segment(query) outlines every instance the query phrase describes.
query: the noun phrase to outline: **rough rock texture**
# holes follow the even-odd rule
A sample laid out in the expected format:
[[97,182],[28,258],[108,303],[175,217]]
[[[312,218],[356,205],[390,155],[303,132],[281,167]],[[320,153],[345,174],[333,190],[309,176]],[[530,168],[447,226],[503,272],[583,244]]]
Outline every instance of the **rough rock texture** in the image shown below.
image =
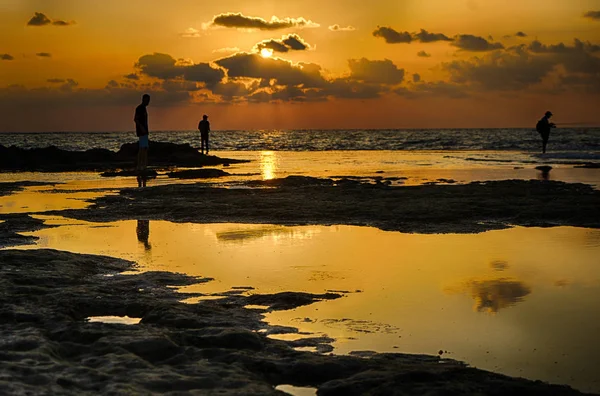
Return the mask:
[[0,248],[9,246],[24,245],[33,243],[39,238],[32,236],[21,235],[20,233],[34,231],[51,227],[45,224],[43,220],[35,219],[25,214],[4,214],[0,216],[0,238]]
[[[283,309],[339,296],[321,296],[278,294],[251,298],[237,295],[228,298],[187,305],[177,301],[182,296],[169,287],[207,281],[182,275],[161,272],[121,275],[122,271],[131,269],[132,263],[117,259],[49,250],[0,250],[0,394],[62,395],[123,394],[170,394],[271,395],[283,394],[273,388],[280,384],[317,387],[319,395],[432,395],[468,394],[487,395],[578,395],[571,388],[512,378],[467,367],[461,363],[429,356],[392,354],[372,354],[367,358],[352,356],[331,356],[295,351],[288,342],[273,340],[256,331],[264,328],[259,311],[242,308],[251,301],[269,306],[267,310]],[[114,315],[142,318],[139,325],[111,324],[85,321],[86,317]]]
[[[53,146],[44,148],[24,149],[13,146],[7,147],[0,145],[0,169],[14,171],[69,171],[106,170],[122,168],[131,168],[135,166],[138,148],[137,143],[130,143],[122,145],[118,153],[105,149],[92,149],[84,151],[73,151],[63,150]],[[149,152],[149,165],[166,167],[171,166],[210,166],[232,164],[246,161],[222,158],[200,154],[198,150],[187,144],[179,144],[151,141]]]
[[142,189],[124,189],[119,194],[96,199],[90,209],[55,212],[64,216],[93,221],[110,221],[141,218],[182,222],[232,222],[294,225],[299,224],[339,224],[373,226],[386,230],[427,233],[468,233],[516,226],[552,226],[563,225],[600,228],[600,192],[587,185],[535,180],[527,181],[513,180],[470,183],[466,185],[436,185],[391,187],[381,184],[362,183],[345,179],[337,182],[327,179],[291,176],[287,178],[247,184],[257,187],[271,187],[244,189],[210,188],[204,184],[159,186]]
[[189,179],[215,178],[231,175],[231,174],[220,169],[208,168],[206,169],[194,169],[178,171],[171,172],[167,173],[168,178]]

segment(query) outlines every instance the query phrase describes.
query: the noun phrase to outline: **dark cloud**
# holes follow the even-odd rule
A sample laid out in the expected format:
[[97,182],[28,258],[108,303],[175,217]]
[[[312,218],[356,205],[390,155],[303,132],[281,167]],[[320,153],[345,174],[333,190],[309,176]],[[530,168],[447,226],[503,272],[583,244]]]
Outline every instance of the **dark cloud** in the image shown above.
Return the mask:
[[445,35],[441,33],[431,33],[421,28],[420,32],[413,35],[414,39],[424,43],[427,43],[441,41],[452,41],[452,39]]
[[6,54],[0,54],[0,60],[6,61],[10,61],[15,59],[14,58],[12,55],[8,54],[4,53]]
[[141,56],[135,66],[139,69],[141,73],[153,77],[165,80],[172,79],[181,78],[188,81],[205,83],[207,87],[213,86],[222,80],[225,74],[222,69],[213,68],[209,63],[200,63],[196,64],[180,60],[179,61],[167,54],[155,53],[154,54]]
[[547,45],[535,40],[531,44],[525,48],[532,53],[537,54],[544,55],[544,59],[554,63],[563,65],[568,72],[589,74],[594,75],[598,74],[600,69],[600,58],[594,54],[600,52],[600,45],[593,44],[589,42],[584,42],[575,38],[573,45],[567,45],[562,43]]
[[214,86],[212,90],[213,94],[219,95],[226,100],[231,100],[237,97],[243,97],[247,96],[253,92],[256,87],[251,85],[249,88],[245,83],[237,82],[221,82]]
[[514,35],[517,37],[527,37],[527,34],[521,31],[518,32]]
[[367,83],[350,79],[343,79],[339,78],[332,81],[326,88],[324,92],[325,95],[336,98],[349,99],[370,99],[379,97],[381,94],[389,91],[389,87],[382,84]]
[[301,37],[296,34],[289,34],[291,35],[284,36],[280,39],[273,39],[265,40],[255,45],[254,50],[258,52],[265,48],[271,49],[275,52],[285,53],[291,50],[301,51],[310,49],[312,47],[301,38]]
[[390,44],[403,43],[411,43],[413,40],[413,36],[407,31],[403,32],[399,32],[389,27],[379,27],[371,34],[375,37],[379,37],[383,38],[386,42]]
[[531,42],[527,48],[530,51],[536,53],[567,53],[586,52],[591,53],[600,52],[600,45],[594,44],[589,42],[585,42],[578,39],[574,39],[574,43],[572,46],[562,43],[548,45],[544,44],[537,40]]
[[341,27],[340,25],[336,24],[329,26],[328,30],[335,32],[350,31],[352,31],[357,30],[352,26]]
[[320,25],[301,17],[299,18],[285,18],[281,19],[275,16],[272,17],[270,21],[257,17],[246,16],[240,13],[225,13],[214,16],[213,20],[209,24],[209,26],[217,26],[231,28],[233,28],[267,30],[276,30],[290,28],[294,27],[298,28],[311,27],[318,27]]
[[350,77],[353,80],[368,83],[385,84],[392,85],[401,83],[404,79],[405,71],[404,69],[399,69],[392,61],[387,59],[381,60],[369,60],[365,58],[359,59],[349,59],[348,64],[351,72]]
[[473,58],[469,60],[459,60],[442,64],[442,69],[449,73],[451,83],[465,84],[476,89],[495,90],[521,90],[541,82],[546,75],[554,68],[554,63],[547,59],[537,57],[525,50],[513,50],[515,51],[493,52],[481,58]]
[[254,53],[238,53],[218,60],[215,63],[227,70],[227,74],[230,79],[243,78],[251,78],[271,80],[276,80],[277,85],[288,85],[292,86],[301,85],[305,87],[317,87],[324,86],[326,82],[322,75],[320,65],[302,63],[296,65],[286,60],[275,58],[266,58]]
[[594,20],[600,20],[600,11],[587,11],[589,12],[585,12],[583,16],[586,18],[588,18]]
[[417,83],[421,81],[421,77],[420,74],[416,73],[415,72],[412,76],[412,79],[414,83]]
[[469,97],[468,87],[460,84],[450,83],[443,81],[427,82],[417,81],[416,82],[413,76],[413,84],[409,87],[402,86],[393,89],[393,92],[408,99],[417,99],[425,97],[447,97],[455,99],[459,99]]
[[27,26],[45,26],[49,25],[60,26],[68,26],[76,23],[73,21],[69,22],[62,20],[52,20],[44,14],[39,12],[35,12],[34,16],[27,22]]
[[458,60],[442,64],[442,69],[449,73],[451,83],[464,85],[465,90],[484,91],[492,90],[501,91],[516,91],[528,89],[545,90],[549,92],[562,92],[566,90],[573,90],[589,92],[597,92],[600,80],[600,58],[596,54],[600,49],[597,45],[575,39],[573,45],[566,45],[562,43],[548,45],[538,41],[509,48],[504,51],[498,51],[490,52],[481,57],[475,57],[468,60]]
[[131,73],[126,75],[123,77],[129,80],[138,80],[140,79],[138,75],[135,73]]
[[428,43],[442,41],[452,41],[452,39],[444,34],[440,33],[432,33],[424,29],[420,29],[420,31],[416,33],[411,33],[407,31],[399,32],[390,27],[379,27],[373,32],[373,36],[383,38],[386,42],[391,44],[400,43],[410,43],[413,41],[418,41],[424,43]]
[[129,86],[112,81],[108,82],[104,89],[91,89],[79,88],[76,81],[69,79],[57,87],[45,87],[28,89],[24,87],[14,87],[0,88],[0,106],[7,108],[13,108],[18,109],[40,107],[45,109],[64,108],[93,108],[101,106],[111,106],[134,105],[138,103],[142,94],[147,93],[151,94],[153,98],[152,106],[163,107],[188,102],[190,98],[189,92],[183,91],[168,92],[161,89],[160,84],[156,86],[151,85],[136,87]]
[[53,78],[45,80],[49,83],[64,83],[66,80],[58,78]]
[[76,23],[73,21],[69,22],[62,20],[55,20],[51,23],[55,26],[68,26],[74,24]]
[[491,51],[505,48],[502,44],[497,42],[493,43],[489,41],[482,37],[468,34],[463,34],[455,37],[451,45],[452,45],[464,51],[479,52]]
[[53,56],[52,55],[51,53],[43,52],[39,52],[41,53],[36,53],[36,56],[41,57],[45,57],[49,58]]
[[37,12],[35,12],[34,16],[28,21],[27,25],[30,26],[43,26],[51,24],[52,22],[45,14]]
[[422,50],[423,51],[419,51],[417,54],[418,57],[431,57],[431,54],[427,53],[426,51]]

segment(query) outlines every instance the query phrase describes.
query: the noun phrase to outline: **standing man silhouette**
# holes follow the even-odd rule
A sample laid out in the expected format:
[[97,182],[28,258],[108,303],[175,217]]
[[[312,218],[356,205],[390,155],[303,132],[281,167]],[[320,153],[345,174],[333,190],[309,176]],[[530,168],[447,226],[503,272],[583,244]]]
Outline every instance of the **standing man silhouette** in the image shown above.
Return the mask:
[[141,173],[142,173],[146,170],[148,158],[149,140],[148,118],[147,107],[150,102],[150,95],[144,94],[142,97],[142,103],[136,108],[135,113],[134,120],[136,127],[136,134],[139,139],[138,153],[136,170]]
[[536,125],[536,129],[540,134],[542,138],[542,152],[546,154],[546,149],[550,134],[552,128],[554,128],[557,126],[555,124],[550,122],[549,120],[553,115],[551,111],[547,111],[542,119],[539,120]]
[[210,124],[208,120],[208,116],[207,115],[203,115],[203,119],[199,122],[198,128],[200,132],[201,136],[201,154],[204,153],[204,148],[206,143],[206,155],[208,155],[209,151],[209,140]]

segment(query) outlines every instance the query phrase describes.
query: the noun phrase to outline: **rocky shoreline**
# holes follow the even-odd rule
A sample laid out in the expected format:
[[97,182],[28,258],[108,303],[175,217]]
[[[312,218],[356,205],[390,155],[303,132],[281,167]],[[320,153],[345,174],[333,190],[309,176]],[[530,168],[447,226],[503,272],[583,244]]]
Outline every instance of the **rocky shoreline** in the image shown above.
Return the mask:
[[[294,331],[267,326],[261,319],[265,312],[316,303],[324,299],[343,298],[340,294],[315,295],[289,292],[270,295],[244,295],[232,292],[220,300],[207,300],[194,304],[185,304],[178,301],[191,295],[179,294],[172,288],[211,280],[164,272],[122,274],[134,268],[134,263],[112,258],[40,249],[36,250],[0,250],[0,394],[48,394],[75,395],[98,394],[166,394],[283,395],[274,387],[283,384],[318,388],[318,395],[437,395],[460,394],[503,395],[509,394],[564,395],[582,394],[571,388],[504,376],[468,367],[462,363],[434,356],[391,354],[370,354],[366,357],[329,355],[297,351],[294,343],[267,338],[268,334]],[[87,321],[92,316],[125,316],[142,319],[137,325],[113,324]],[[321,345],[324,339],[303,339],[302,345]],[[261,304],[262,309],[245,309],[248,304]]]
[[[92,149],[84,151],[72,151],[60,149],[56,147],[25,149],[13,146],[7,147],[0,145],[0,170],[5,171],[28,171],[51,172],[86,171],[106,171],[135,168],[138,147],[136,143],[122,144],[120,149],[116,152],[106,149]],[[176,166],[191,167],[226,165],[248,161],[223,158],[200,154],[198,150],[187,144],[178,144],[163,142],[151,141],[148,158],[149,164],[154,167],[172,167]]]
[[478,182],[462,185],[429,185],[393,187],[381,182],[371,183],[343,178],[338,180],[296,176],[290,176],[284,179],[241,183],[242,188],[216,187],[206,183],[162,185],[140,189],[122,189],[120,194],[96,198],[88,209],[59,211],[53,214],[84,220],[103,222],[131,219],[162,220],[181,222],[219,223],[226,222],[276,224],[280,225],[335,224],[369,226],[387,230],[424,233],[473,233],[516,226],[571,226],[600,228],[600,192],[585,184],[532,180],[528,181],[516,180]]

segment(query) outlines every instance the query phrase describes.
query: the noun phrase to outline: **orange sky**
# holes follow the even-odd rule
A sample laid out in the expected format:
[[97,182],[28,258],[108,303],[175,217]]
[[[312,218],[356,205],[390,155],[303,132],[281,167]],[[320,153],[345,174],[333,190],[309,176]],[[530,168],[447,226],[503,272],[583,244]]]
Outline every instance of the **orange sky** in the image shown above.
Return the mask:
[[195,0],[141,0],[90,2],[58,0],[1,0],[0,27],[0,131],[132,130],[132,113],[142,93],[151,93],[150,129],[194,129],[201,114],[209,113],[214,129],[486,127],[530,126],[549,108],[555,113],[557,122],[594,122],[600,100],[600,0],[522,0],[509,7],[506,0],[381,0],[373,3],[356,0],[277,0],[203,2]]

